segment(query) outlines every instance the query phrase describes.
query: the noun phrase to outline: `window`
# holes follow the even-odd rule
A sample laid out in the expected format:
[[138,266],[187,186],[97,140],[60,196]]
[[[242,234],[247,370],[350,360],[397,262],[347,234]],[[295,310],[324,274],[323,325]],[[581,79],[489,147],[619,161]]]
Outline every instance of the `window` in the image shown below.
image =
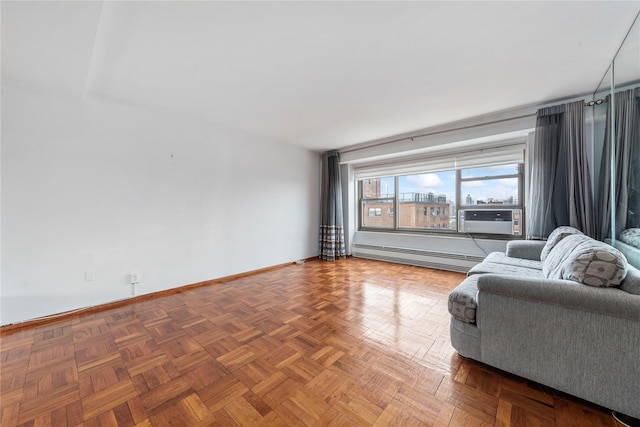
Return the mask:
[[[394,209],[395,187],[395,179],[392,177],[383,177],[385,178],[366,179],[359,182],[359,187],[361,202],[361,227],[375,229],[379,228],[384,229],[393,229],[395,224]],[[389,212],[389,215],[382,215],[382,211]]]
[[495,205],[520,206],[520,164],[504,165],[464,169],[460,170],[461,193],[464,195],[462,206],[483,205]]
[[[524,179],[523,174],[523,163],[517,162],[498,164],[492,164],[492,158],[485,153],[479,160],[474,162],[470,155],[462,161],[450,162],[452,168],[429,171],[429,161],[423,168],[424,172],[405,174],[400,173],[394,174],[394,167],[399,171],[410,169],[417,170],[421,167],[412,162],[409,168],[400,163],[384,167],[376,166],[386,171],[390,174],[381,178],[367,177],[361,180],[357,169],[356,176],[359,188],[360,229],[371,230],[378,229],[416,232],[423,231],[441,233],[457,233],[457,216],[458,208],[492,208],[499,205],[522,209]],[[520,156],[503,156],[499,159],[524,159],[520,148]],[[384,209],[389,215],[377,215],[377,210],[370,209]],[[439,159],[438,168],[447,163]]]
[[[456,174],[454,170],[440,172],[370,179],[360,181],[360,205],[363,212],[368,212],[367,217],[362,217],[361,228],[367,229],[374,228],[415,230],[428,229],[455,230],[455,218],[451,218],[444,212],[456,212],[450,206],[454,204],[456,183]],[[379,219],[371,210],[384,205],[388,206],[390,216]],[[394,216],[396,206],[398,210],[397,226]],[[398,187],[397,197],[393,190]]]
[[398,176],[399,194],[398,200],[400,212],[398,228],[407,230],[434,229],[448,229],[450,225],[450,219],[446,217],[441,217],[439,212],[444,212],[445,208],[455,200],[455,171],[444,171],[440,172]]

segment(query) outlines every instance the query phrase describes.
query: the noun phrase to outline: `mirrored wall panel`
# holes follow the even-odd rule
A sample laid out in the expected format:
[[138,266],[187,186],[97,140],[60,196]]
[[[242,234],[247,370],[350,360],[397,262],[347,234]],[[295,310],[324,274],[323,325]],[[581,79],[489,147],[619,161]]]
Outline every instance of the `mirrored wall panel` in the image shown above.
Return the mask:
[[594,106],[594,116],[605,117],[605,125],[602,137],[594,133],[594,147],[599,146],[595,141],[601,138],[602,149],[594,148],[594,159],[601,165],[596,187],[598,193],[596,210],[602,223],[599,237],[606,238],[626,255],[631,264],[640,267],[640,23],[638,16],[613,60],[608,72],[594,94],[594,100],[604,99],[608,101]]

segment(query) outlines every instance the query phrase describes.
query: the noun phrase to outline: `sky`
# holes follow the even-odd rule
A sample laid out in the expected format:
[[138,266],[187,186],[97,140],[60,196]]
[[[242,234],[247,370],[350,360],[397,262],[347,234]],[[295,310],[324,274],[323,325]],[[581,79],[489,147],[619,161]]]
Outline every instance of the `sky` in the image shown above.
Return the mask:
[[[446,194],[447,199],[455,200],[456,173],[454,170],[406,176],[399,177],[399,193],[434,193],[435,195]],[[517,200],[518,196],[518,178],[498,178],[489,180],[466,181],[462,183],[461,194],[463,204],[468,193],[475,201],[491,198],[501,200],[513,197]],[[517,173],[517,165],[503,165],[499,166],[465,169],[464,168],[462,178],[470,178],[491,176],[510,175]],[[381,192],[392,194],[394,188],[393,177],[381,178]]]

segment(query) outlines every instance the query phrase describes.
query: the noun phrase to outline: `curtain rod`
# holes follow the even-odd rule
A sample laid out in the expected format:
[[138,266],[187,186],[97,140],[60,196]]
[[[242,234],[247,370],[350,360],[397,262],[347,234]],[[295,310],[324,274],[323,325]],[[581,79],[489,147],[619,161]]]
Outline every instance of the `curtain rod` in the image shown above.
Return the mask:
[[513,117],[495,120],[484,123],[467,125],[454,128],[422,133],[410,136],[399,137],[395,139],[383,141],[379,142],[351,148],[347,148],[343,150],[339,150],[340,154],[352,152],[375,147],[383,146],[403,141],[413,141],[414,139],[443,134],[450,132],[470,129],[481,126],[497,124],[529,117],[535,117],[535,113],[531,114],[523,114]]
[[592,107],[596,105],[599,105],[609,101],[606,99],[598,99],[594,101],[585,102],[585,106]]
[[[365,143],[339,150],[338,151],[341,155],[343,154],[370,148],[388,145],[402,141],[412,141],[416,138],[419,138],[441,134],[454,131],[470,129],[476,127],[486,125],[490,125],[508,121],[521,119],[529,117],[535,117],[536,113],[533,112],[528,114],[522,114],[512,117],[490,121],[485,123],[478,123],[447,129],[429,132],[428,131],[410,136],[400,136],[396,138],[388,140],[384,140],[368,144]],[[585,106],[591,107],[596,105],[600,105],[609,101],[606,99],[600,99],[593,101],[585,102]],[[579,101],[579,96],[578,99],[573,98],[576,102]],[[539,108],[543,108],[541,105]]]

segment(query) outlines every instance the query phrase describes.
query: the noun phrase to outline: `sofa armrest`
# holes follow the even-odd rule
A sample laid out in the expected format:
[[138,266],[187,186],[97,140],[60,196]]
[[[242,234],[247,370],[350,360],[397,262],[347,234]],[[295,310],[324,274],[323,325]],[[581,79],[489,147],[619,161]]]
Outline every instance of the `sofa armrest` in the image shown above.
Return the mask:
[[633,295],[616,288],[602,288],[589,286],[568,280],[518,277],[505,275],[489,274],[483,274],[478,279],[478,305],[482,310],[482,294],[487,293],[515,299],[536,302],[546,305],[556,306],[631,320],[640,321],[640,295]]
[[540,261],[540,255],[547,241],[533,240],[514,240],[507,243],[506,251],[506,255],[510,257],[533,260]]

